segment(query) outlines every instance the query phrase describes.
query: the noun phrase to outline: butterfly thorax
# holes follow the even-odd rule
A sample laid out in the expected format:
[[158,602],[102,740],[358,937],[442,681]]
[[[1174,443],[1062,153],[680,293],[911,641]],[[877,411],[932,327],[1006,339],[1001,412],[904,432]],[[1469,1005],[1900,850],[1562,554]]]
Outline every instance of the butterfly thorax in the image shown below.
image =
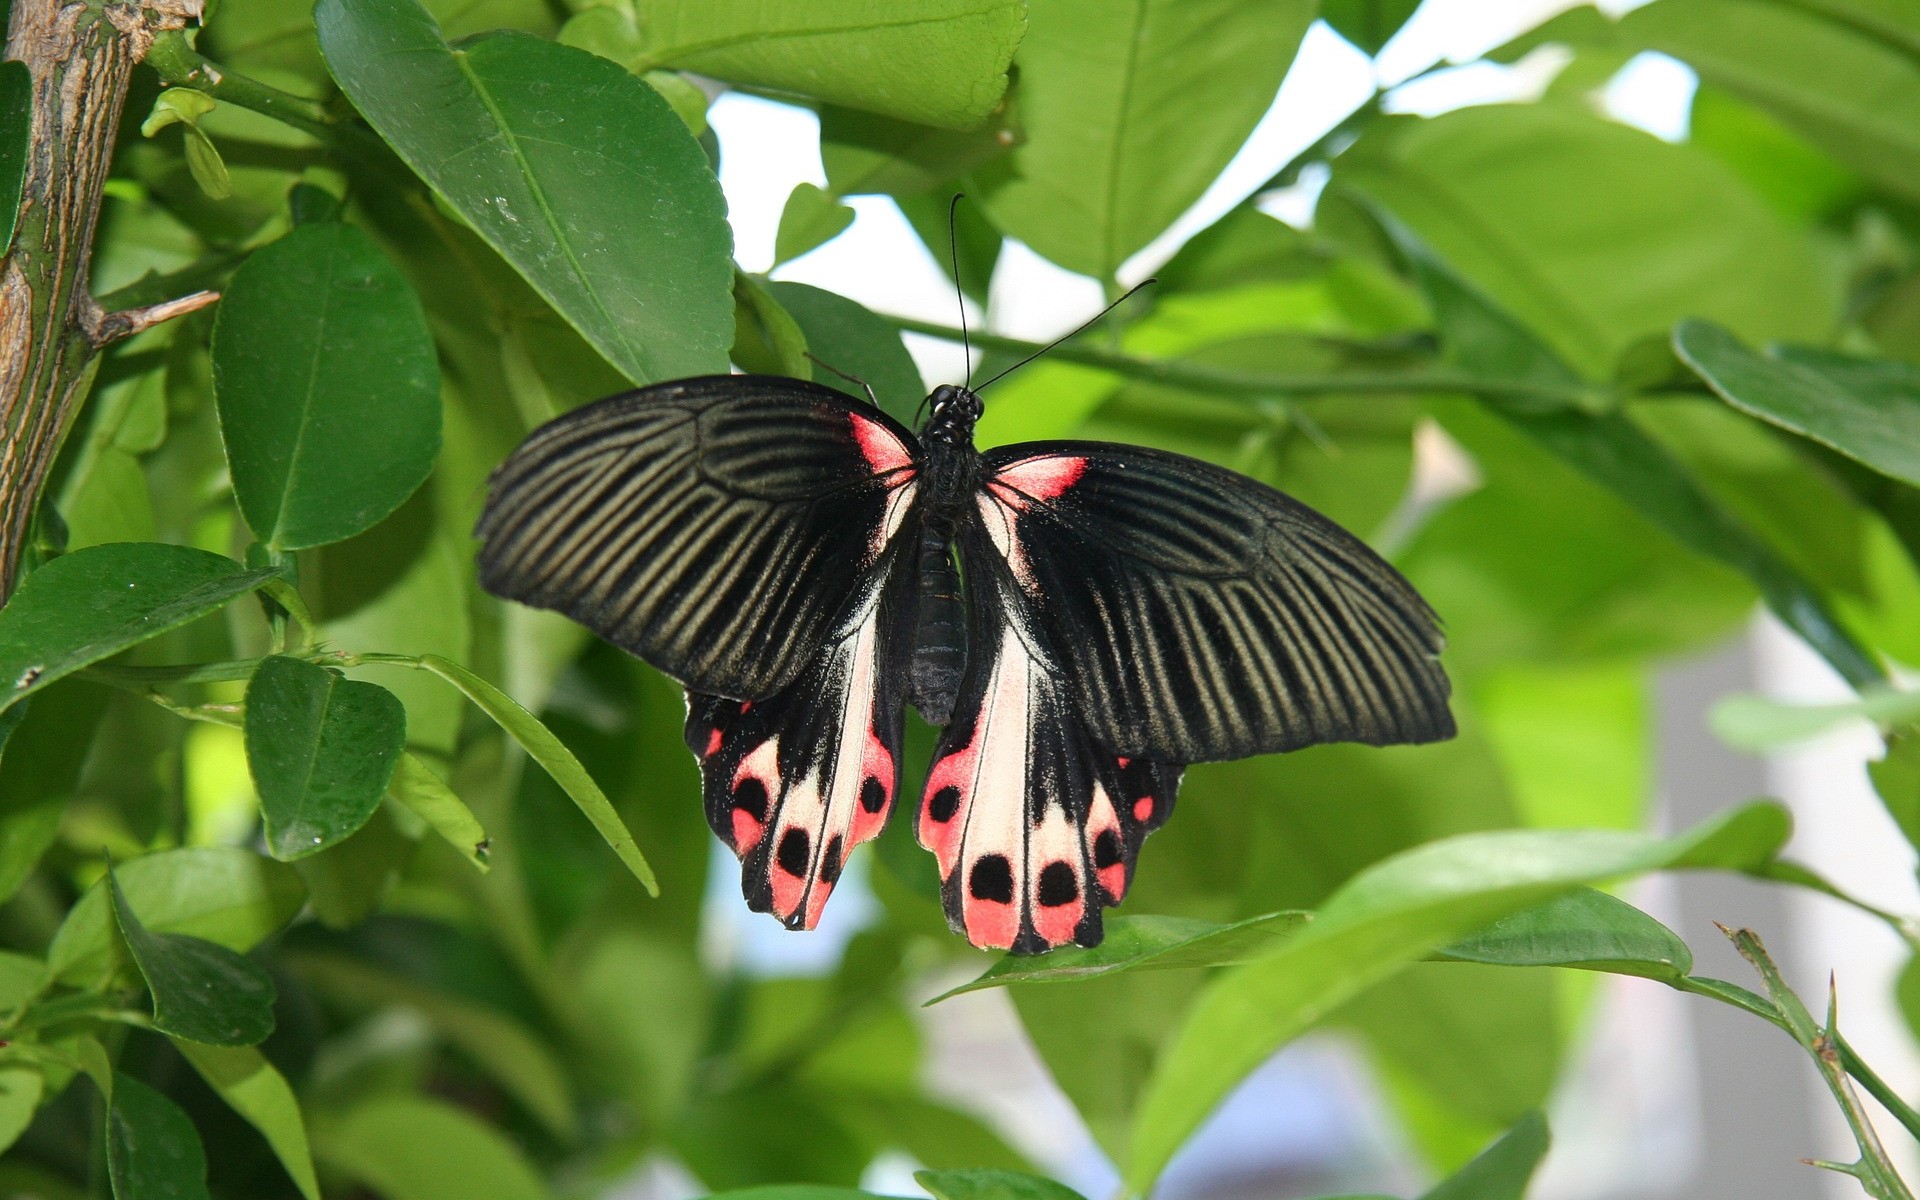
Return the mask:
[[919,435],[924,455],[922,482],[927,528],[943,540],[950,539],[978,484],[980,456],[973,444],[973,430],[982,410],[982,402],[976,392],[954,385],[940,385],[929,397],[930,414]]

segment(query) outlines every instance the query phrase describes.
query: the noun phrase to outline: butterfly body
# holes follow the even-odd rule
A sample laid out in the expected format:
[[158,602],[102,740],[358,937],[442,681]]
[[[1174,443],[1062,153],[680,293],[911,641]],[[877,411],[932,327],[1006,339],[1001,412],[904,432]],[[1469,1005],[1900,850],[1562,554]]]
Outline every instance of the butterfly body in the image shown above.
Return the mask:
[[564,612],[687,685],[687,743],[700,762],[709,824],[740,857],[746,901],[796,929],[814,926],[854,847],[878,834],[898,800],[906,705],[942,729],[914,820],[916,836],[937,858],[949,921],[977,945],[1031,952],[1100,940],[1100,912],[1125,897],[1144,838],[1169,817],[1184,765],[1347,739],[1379,744],[1431,740],[1452,734],[1436,621],[1407,582],[1351,535],[1279,492],[1210,464],[1145,448],[1082,441],[975,448],[981,398],[962,386],[936,388],[918,435],[871,406],[819,385],[774,377],[718,376],[656,385],[580,408],[538,429],[494,475],[480,527],[482,583],[497,594]]

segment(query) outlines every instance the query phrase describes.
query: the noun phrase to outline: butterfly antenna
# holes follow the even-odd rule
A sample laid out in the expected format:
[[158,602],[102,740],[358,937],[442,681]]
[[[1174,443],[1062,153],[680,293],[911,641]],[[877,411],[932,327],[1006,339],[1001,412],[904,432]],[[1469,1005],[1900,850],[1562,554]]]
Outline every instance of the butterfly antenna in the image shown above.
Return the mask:
[[1149,278],[1137,284],[1080,325],[1043,346],[972,390],[977,393],[994,383],[1090,328],[1108,315],[1139,291],[1157,282],[1157,278]]
[[972,369],[970,339],[966,316],[964,292],[961,286],[957,254],[957,208],[965,193],[956,192],[950,201],[949,214],[949,243],[951,271],[956,293],[956,303],[959,313],[966,367],[962,382],[971,381]]
[[866,380],[841,370],[826,362],[807,350],[805,356],[817,365],[842,378],[861,387],[865,392],[870,403],[876,408],[880,407],[873,388]]

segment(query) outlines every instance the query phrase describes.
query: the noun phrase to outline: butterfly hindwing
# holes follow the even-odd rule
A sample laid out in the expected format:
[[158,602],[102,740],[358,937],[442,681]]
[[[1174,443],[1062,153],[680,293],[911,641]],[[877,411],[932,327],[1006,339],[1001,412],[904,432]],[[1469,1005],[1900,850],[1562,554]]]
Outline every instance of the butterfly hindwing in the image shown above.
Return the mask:
[[918,821],[918,840],[936,855],[949,922],[975,945],[1032,954],[1065,944],[1096,945],[1101,937],[1101,909],[1123,899],[1142,841],[1170,812],[1181,769],[1178,765],[1116,757],[1091,740],[1025,598],[989,557],[993,551],[962,542],[969,594],[968,666],[929,772]]
[[822,643],[841,623],[860,583],[914,505],[918,446],[911,433],[879,411],[831,389],[792,379],[732,375],[683,380],[629,392],[572,411],[536,430],[494,474],[479,527],[481,583],[497,595],[562,612],[701,692],[744,698],[768,697],[808,669]]
[[1289,750],[1330,740],[1381,744],[1438,740],[1453,733],[1437,619],[1404,578],[1355,537],[1309,508],[1251,479],[1199,460],[1139,447],[1088,441],[1001,446],[982,455],[986,479],[976,497],[977,522],[1034,614],[1033,624],[1053,652],[1075,710],[1095,743],[1122,755],[1169,762],[1211,761]]
[[866,579],[855,607],[788,688],[758,701],[738,701],[690,691],[686,738],[701,763],[704,798],[710,826],[742,861],[742,890],[753,910],[771,912],[791,928],[813,928],[853,848],[878,834],[890,813],[898,786],[904,700],[906,619],[902,590],[892,579],[910,556],[894,553]]

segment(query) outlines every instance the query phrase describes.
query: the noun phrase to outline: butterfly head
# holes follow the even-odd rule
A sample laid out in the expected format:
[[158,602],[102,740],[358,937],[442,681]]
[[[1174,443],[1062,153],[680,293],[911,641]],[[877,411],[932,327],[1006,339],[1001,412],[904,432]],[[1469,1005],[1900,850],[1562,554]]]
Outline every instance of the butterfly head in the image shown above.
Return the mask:
[[973,429],[982,412],[983,404],[977,393],[963,386],[944,384],[936,388],[928,398],[929,416],[920,434],[924,441],[945,443],[971,443]]

